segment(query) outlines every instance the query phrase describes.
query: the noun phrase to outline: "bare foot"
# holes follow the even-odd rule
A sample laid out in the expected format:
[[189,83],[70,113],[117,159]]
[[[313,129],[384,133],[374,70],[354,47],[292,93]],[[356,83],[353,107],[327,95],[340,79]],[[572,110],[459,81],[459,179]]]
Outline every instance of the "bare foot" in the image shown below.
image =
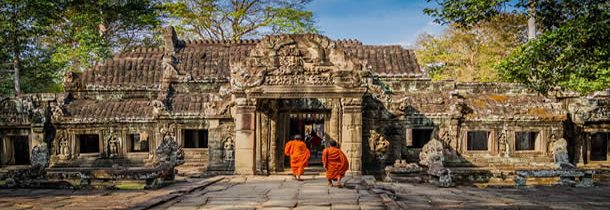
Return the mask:
[[343,188],[343,185],[339,184],[337,184],[336,187],[339,188]]

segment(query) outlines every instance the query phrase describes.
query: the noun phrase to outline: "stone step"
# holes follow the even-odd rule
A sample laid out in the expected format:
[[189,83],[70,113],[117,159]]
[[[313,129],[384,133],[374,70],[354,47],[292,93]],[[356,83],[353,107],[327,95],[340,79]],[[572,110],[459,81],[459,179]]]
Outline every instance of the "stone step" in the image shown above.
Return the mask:
[[[325,175],[325,171],[323,167],[321,166],[309,166],[311,167],[306,167],[305,170],[304,175],[312,175],[323,176]],[[291,175],[292,173],[290,169],[291,168],[286,168],[284,171],[276,173],[279,175]]]

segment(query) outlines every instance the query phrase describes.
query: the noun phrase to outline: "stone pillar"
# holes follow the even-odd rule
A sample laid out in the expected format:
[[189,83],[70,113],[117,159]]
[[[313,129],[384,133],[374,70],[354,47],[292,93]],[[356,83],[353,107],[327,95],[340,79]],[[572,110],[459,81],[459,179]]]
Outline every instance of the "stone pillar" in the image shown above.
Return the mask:
[[362,98],[345,98],[341,100],[342,107],[341,143],[342,141],[341,148],[345,153],[349,161],[350,166],[348,172],[349,175],[361,175],[362,169]]
[[253,175],[255,171],[255,113],[256,109],[255,102],[245,98],[236,98],[235,127],[235,174],[248,175]]
[[[277,171],[278,165],[278,161],[279,163],[277,156],[278,156],[277,149],[278,140],[277,136],[278,128],[278,113],[277,106],[273,106],[273,110],[271,114],[270,128],[270,132],[269,137],[270,135],[269,144],[270,144],[268,157],[270,158],[269,163],[269,172],[273,172]],[[274,100],[273,105],[277,104]]]
[[331,110],[330,118],[325,121],[325,126],[324,130],[327,135],[327,137],[326,135],[327,140],[334,140],[340,143],[341,141],[340,136],[341,122],[341,110],[340,101],[337,99],[328,99],[331,100],[330,106]]

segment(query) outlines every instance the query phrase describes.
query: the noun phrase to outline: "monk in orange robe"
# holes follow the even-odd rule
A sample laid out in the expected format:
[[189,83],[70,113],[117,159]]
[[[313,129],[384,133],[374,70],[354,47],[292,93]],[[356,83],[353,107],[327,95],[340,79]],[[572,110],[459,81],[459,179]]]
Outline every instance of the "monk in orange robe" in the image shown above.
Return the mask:
[[326,177],[328,181],[329,186],[333,186],[332,180],[336,180],[337,184],[335,185],[340,188],[342,187],[341,183],[341,179],[345,176],[346,171],[348,170],[349,166],[348,160],[346,156],[337,146],[337,141],[330,141],[329,146],[325,149],[323,151],[322,157],[323,165],[326,170]]
[[285,147],[285,155],[290,157],[290,163],[293,174],[298,181],[303,181],[300,176],[304,174],[304,167],[308,166],[308,162],[310,157],[310,152],[306,145],[302,140],[300,135],[295,135],[293,140],[288,142]]

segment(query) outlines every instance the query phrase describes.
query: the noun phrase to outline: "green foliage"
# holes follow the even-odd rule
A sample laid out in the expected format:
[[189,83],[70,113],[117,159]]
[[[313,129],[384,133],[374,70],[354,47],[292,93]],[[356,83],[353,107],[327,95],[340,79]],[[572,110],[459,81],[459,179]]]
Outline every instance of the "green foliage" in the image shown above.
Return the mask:
[[[537,90],[545,92],[551,88],[558,86],[585,93],[610,88],[610,73],[608,61],[610,58],[610,2],[606,0],[564,0],[560,1],[548,0],[519,0],[512,6],[517,13],[526,14],[533,1],[534,16],[538,25],[542,32],[538,38],[531,41],[515,50],[495,67],[505,81],[524,83]],[[515,1],[496,0],[492,1],[482,0],[443,0],[438,2],[440,7],[425,10],[426,13],[436,17],[436,21],[440,23],[455,23],[458,27],[468,28],[500,14],[504,4],[511,3]]]
[[62,6],[54,1],[36,0],[21,1],[11,0],[0,0],[0,45],[4,49],[0,51],[0,95],[8,95],[15,94],[15,81],[14,77],[15,69],[18,69],[22,91],[29,92],[50,92],[58,89],[56,85],[59,79],[59,75],[54,67],[51,63],[48,54],[48,48],[46,44],[42,42],[42,38],[53,29],[49,26],[57,17],[56,13]]
[[[491,19],[491,18],[500,14],[499,10],[508,0],[445,0],[441,1],[437,1],[440,7],[436,8],[425,8],[424,13],[434,17],[436,17],[435,22],[442,24],[454,23],[456,27],[463,28],[468,28],[481,22]],[[427,2],[431,2],[433,0],[426,0]]]
[[603,90],[610,87],[610,27],[607,19],[603,21],[592,21],[586,18],[580,18],[568,22],[561,27],[547,32],[536,39],[519,48],[496,67],[507,81],[516,81],[524,83],[533,88],[540,91],[545,91],[555,86],[559,86],[581,92],[590,92],[598,90]]
[[15,66],[19,70],[20,80],[23,92],[56,92],[62,90],[61,79],[65,71],[80,71],[90,67],[96,62],[109,58],[111,54],[137,46],[158,44],[154,31],[160,25],[158,9],[154,0],[132,0],[128,1],[118,0],[29,0],[25,1],[9,0],[0,0],[0,45],[6,50],[0,51],[0,95],[7,95],[15,92],[12,87],[13,75],[4,72],[14,72]]
[[68,2],[60,14],[62,18],[56,20],[54,24],[55,32],[47,42],[55,48],[52,58],[53,62],[61,66],[63,71],[81,71],[90,67],[95,63],[108,58],[114,53],[124,51],[137,46],[156,45],[154,30],[160,25],[159,11],[153,0],[132,0],[128,1],[114,0],[105,0],[91,1],[73,0]]
[[433,80],[453,79],[464,82],[471,82],[475,81],[484,82],[499,81],[497,72],[493,67],[500,60],[507,56],[510,51],[525,42],[525,19],[524,15],[504,14],[492,18],[490,21],[483,22],[473,26],[469,29],[461,28],[453,24],[438,37],[434,37],[428,34],[423,34],[419,36],[416,44],[416,52],[420,65],[424,67]]
[[230,39],[235,40],[247,37],[254,37],[266,34],[291,33],[299,33],[316,32],[314,24],[312,12],[304,10],[304,6],[312,0],[238,0],[234,1],[212,0],[180,0],[165,3],[163,7],[168,15],[170,23],[175,24],[178,33],[185,37],[196,36],[202,39]]

